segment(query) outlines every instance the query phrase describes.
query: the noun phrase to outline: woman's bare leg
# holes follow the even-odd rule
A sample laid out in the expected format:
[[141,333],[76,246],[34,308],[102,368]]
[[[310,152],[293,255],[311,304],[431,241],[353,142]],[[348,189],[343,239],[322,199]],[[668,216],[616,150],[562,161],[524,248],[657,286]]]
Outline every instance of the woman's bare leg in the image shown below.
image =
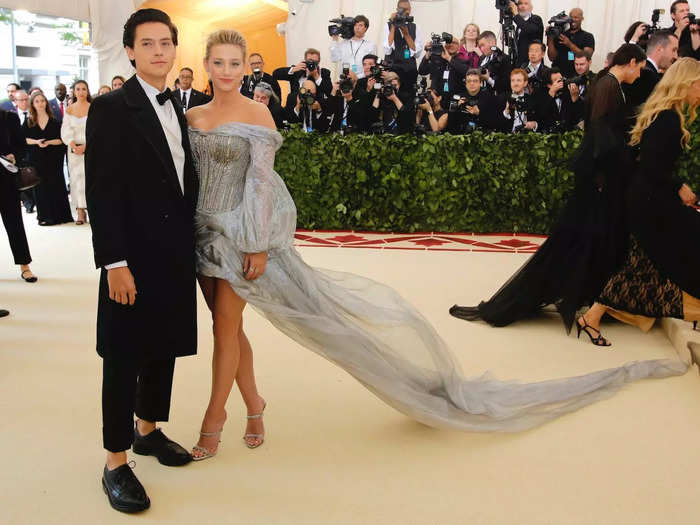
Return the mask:
[[[246,405],[248,415],[260,414],[264,407],[265,402],[258,392],[254,372],[252,348],[241,323],[238,337],[240,352],[240,359],[236,381],[244,402]],[[262,418],[256,419],[249,419],[247,425],[245,434],[264,434],[264,427]],[[246,441],[250,446],[258,446],[263,441],[259,438],[247,438]]]
[[[238,370],[240,359],[239,333],[245,301],[236,294],[227,281],[216,279],[215,283],[213,305],[214,352],[212,366],[212,387],[210,399],[202,424],[201,430],[206,433],[217,432],[221,430],[226,420],[225,406]],[[218,437],[200,437],[197,445],[212,451],[217,448]],[[200,452],[194,451],[195,457],[202,455]]]

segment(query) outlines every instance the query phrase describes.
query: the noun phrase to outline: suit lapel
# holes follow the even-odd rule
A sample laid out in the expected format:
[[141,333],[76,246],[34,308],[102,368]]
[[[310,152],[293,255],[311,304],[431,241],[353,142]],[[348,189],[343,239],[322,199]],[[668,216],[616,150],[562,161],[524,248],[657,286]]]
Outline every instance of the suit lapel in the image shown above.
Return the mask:
[[[143,134],[146,140],[152,147],[168,174],[167,181],[182,197],[183,193],[180,186],[175,166],[165,134],[157,114],[135,75],[124,84],[127,105],[132,109],[130,116],[137,123],[135,127]],[[176,113],[181,113],[176,105],[175,108]]]

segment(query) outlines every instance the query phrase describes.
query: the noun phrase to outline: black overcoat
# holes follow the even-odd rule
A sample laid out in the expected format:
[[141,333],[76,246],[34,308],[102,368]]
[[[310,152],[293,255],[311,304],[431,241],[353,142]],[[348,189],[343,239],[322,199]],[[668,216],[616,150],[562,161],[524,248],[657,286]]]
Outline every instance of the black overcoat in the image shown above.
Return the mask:
[[[96,266],[101,270],[97,322],[97,351],[102,356],[128,359],[177,357],[196,354],[196,286],[194,220],[198,183],[193,166],[185,119],[178,101],[172,98],[180,124],[186,158],[184,172],[184,195],[180,185],[165,134],[154,109],[135,75],[123,87],[95,99],[89,110],[86,133],[86,189]],[[109,299],[106,266],[125,259],[135,279],[137,296],[134,306],[123,306]]]

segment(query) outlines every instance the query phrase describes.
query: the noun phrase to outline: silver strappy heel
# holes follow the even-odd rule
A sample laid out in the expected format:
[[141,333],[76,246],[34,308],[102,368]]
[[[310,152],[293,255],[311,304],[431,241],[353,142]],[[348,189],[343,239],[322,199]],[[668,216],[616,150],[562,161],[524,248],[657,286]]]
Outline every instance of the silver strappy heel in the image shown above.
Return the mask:
[[[197,445],[193,446],[192,454],[193,461],[199,461],[213,457],[217,454],[218,450],[218,443],[222,442],[218,438],[217,446],[213,451],[204,447]],[[220,438],[223,431],[223,427],[222,429],[216,432],[200,432],[200,436],[205,437],[215,437]],[[193,452],[199,452],[203,454],[199,456],[195,456]]]
[[[242,439],[246,445],[249,449],[253,449],[257,448],[263,444],[264,440],[265,434],[254,434],[250,433],[244,435]],[[267,404],[265,401],[261,413],[247,416],[245,417],[249,420],[254,419],[258,419],[262,418]],[[246,440],[250,438],[261,440],[258,444],[251,444]]]

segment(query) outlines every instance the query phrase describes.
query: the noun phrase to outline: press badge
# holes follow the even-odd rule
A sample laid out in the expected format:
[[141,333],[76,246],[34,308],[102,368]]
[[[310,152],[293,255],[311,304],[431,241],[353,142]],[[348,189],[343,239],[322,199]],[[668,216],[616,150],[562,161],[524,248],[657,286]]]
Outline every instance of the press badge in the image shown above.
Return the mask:
[[351,68],[354,73],[357,73],[357,66],[356,64],[352,64]]
[[404,51],[404,59],[408,59],[407,60],[411,58],[410,55],[410,50],[407,48],[405,48]]
[[575,59],[575,55],[573,51],[569,51],[568,54],[568,60],[570,61],[574,61]]

